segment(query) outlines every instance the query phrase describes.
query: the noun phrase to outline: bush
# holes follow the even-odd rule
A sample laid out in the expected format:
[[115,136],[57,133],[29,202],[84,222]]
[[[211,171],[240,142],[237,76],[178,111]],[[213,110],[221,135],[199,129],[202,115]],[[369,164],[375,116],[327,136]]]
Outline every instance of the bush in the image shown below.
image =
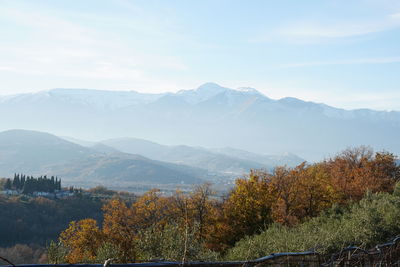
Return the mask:
[[247,237],[236,243],[235,247],[229,250],[226,255],[226,260],[241,260],[261,257],[272,253],[283,252],[291,252],[313,250],[323,253],[329,253],[337,251],[347,246],[354,245],[369,248],[379,243],[384,242],[400,233],[400,196],[383,193],[377,194],[368,194],[358,203],[353,204],[348,208],[342,208],[335,206],[321,215],[295,227],[290,228],[276,224],[271,225],[268,229],[258,235]]
[[[47,259],[46,253],[44,248],[36,245],[29,246],[24,244],[18,244],[11,247],[4,248],[0,248],[0,255],[14,264],[35,264],[46,263]],[[9,265],[5,262],[1,263],[0,261],[0,265]]]
[[198,231],[197,227],[191,227],[186,231],[176,224],[168,224],[161,230],[151,227],[140,233],[139,236],[137,248],[139,249],[138,253],[142,260],[151,260],[160,259],[174,261],[196,261],[194,260],[210,261],[217,260],[218,254],[205,248],[204,243],[200,241],[197,235]]

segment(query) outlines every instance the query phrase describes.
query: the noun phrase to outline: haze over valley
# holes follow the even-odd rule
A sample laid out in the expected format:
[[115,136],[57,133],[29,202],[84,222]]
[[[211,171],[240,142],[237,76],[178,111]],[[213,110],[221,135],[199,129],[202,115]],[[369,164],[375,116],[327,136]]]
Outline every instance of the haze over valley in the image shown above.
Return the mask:
[[217,151],[199,147],[179,146],[167,146],[140,139],[129,138],[113,139],[95,143],[82,141],[75,139],[71,142],[59,137],[47,133],[23,130],[8,130],[0,133],[0,171],[3,176],[10,177],[16,173],[28,173],[39,176],[43,174],[62,177],[64,183],[77,186],[90,187],[101,185],[120,190],[140,191],[144,188],[159,187],[165,188],[169,187],[174,188],[178,185],[189,187],[194,184],[211,183],[228,186],[233,183],[235,178],[242,176],[251,169],[272,169],[277,165],[284,165],[293,166],[302,162],[302,159],[293,155],[261,155],[241,150],[235,150],[228,148],[222,148]]

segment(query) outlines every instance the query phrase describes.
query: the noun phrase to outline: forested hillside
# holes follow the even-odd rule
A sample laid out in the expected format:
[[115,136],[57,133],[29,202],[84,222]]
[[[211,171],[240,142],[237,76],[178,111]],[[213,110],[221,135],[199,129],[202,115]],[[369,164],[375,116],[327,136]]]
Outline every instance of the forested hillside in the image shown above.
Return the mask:
[[53,200],[41,197],[33,198],[24,195],[13,197],[0,196],[0,247],[11,246],[17,244],[38,244],[44,246],[58,235],[60,231],[66,227],[70,221],[83,219],[89,217],[101,220],[102,216],[101,208],[104,203],[100,200],[94,199],[87,196],[79,195],[70,198]]

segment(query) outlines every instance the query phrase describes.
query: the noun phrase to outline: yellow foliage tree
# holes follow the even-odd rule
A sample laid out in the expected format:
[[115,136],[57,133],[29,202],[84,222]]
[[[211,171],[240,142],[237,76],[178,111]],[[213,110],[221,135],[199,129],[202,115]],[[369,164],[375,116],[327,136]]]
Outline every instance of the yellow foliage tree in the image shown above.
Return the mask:
[[222,206],[223,210],[220,214],[219,220],[215,223],[213,236],[215,236],[214,246],[219,247],[216,243],[220,243],[220,249],[223,249],[228,246],[232,246],[238,240],[247,235],[250,235],[262,230],[272,221],[271,216],[271,207],[274,200],[269,191],[270,176],[267,172],[259,171],[251,171],[248,177],[246,178],[237,179],[235,188],[231,192]]
[[171,203],[168,198],[161,196],[160,189],[152,189],[141,196],[132,206],[132,210],[134,214],[136,226],[140,229],[145,229],[151,226],[159,226],[161,227],[167,223],[170,218],[169,216]]
[[114,199],[109,202],[103,207],[104,212],[103,229],[103,234],[107,237],[107,241],[113,245],[118,248],[118,257],[119,261],[124,262],[134,262],[136,259],[135,240],[137,231],[137,227],[134,214],[131,208],[127,207],[125,203],[116,199]]
[[92,261],[95,259],[97,250],[101,244],[104,238],[102,231],[98,228],[96,220],[91,219],[85,219],[77,222],[73,221],[70,223],[69,227],[60,234],[60,241],[69,251],[67,255],[66,260],[70,263],[76,263]]

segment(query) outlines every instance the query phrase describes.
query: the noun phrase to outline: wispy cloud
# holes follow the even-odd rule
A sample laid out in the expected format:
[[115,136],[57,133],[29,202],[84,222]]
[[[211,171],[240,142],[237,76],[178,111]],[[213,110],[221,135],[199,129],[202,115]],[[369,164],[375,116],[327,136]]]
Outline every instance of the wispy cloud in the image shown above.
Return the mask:
[[284,64],[280,66],[283,68],[306,67],[320,66],[339,65],[345,65],[366,64],[381,64],[396,63],[400,63],[400,56],[398,57],[393,57],[373,58],[351,59],[347,60],[343,60],[323,61],[314,61],[304,62],[294,63]]
[[379,32],[385,31],[400,27],[400,13],[388,15],[379,20],[365,21],[344,21],[337,23],[337,22],[329,24],[328,23],[310,22],[296,22],[295,24],[284,27],[280,30],[281,34],[289,37],[320,38],[340,38],[364,35]]
[[[113,80],[122,84],[130,84],[134,87],[139,84],[143,87],[158,90],[163,84],[168,85],[163,79],[153,74],[158,71],[182,71],[186,69],[185,65],[178,57],[161,53],[149,53],[136,46],[135,42],[109,30],[98,27],[94,28],[72,20],[71,15],[80,18],[78,14],[66,14],[61,10],[52,10],[24,4],[17,6],[10,5],[0,6],[0,13],[1,19],[16,27],[23,27],[25,34],[17,37],[18,41],[0,42],[0,57],[1,63],[0,72],[51,77],[60,77],[91,80]],[[164,31],[153,25],[154,34],[159,34]],[[134,21],[133,25],[139,29],[139,21]],[[97,21],[101,20],[101,16],[97,16]],[[115,17],[115,21],[119,22],[119,18]],[[133,34],[139,34],[136,30]],[[127,20],[125,24],[129,25]]]
[[260,33],[255,37],[251,39],[251,42],[285,42],[301,44],[321,43],[333,41],[341,39],[353,38],[400,28],[400,13],[395,13],[372,19],[346,20],[336,21],[338,20],[330,21],[321,19],[319,20],[304,19],[304,20],[293,21],[277,27],[267,33]]

